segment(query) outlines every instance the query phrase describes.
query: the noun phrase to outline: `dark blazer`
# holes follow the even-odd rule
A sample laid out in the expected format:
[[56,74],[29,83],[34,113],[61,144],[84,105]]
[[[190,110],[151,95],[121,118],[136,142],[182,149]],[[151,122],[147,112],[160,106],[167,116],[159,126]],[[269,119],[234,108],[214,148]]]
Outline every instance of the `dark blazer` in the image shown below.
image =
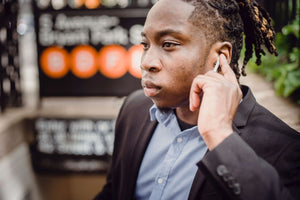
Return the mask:
[[[205,200],[238,199],[261,200],[271,200],[300,199],[300,134],[296,131],[292,129],[271,113],[257,103],[249,88],[243,86],[243,100],[240,104],[234,119],[233,126],[235,133],[228,137],[212,151],[208,151],[202,160],[197,164],[199,168],[195,176],[189,197],[190,200]],[[149,109],[153,104],[151,100],[144,96],[143,91],[137,91],[128,97],[125,101],[122,107],[116,123],[115,140],[114,149],[111,168],[107,178],[107,182],[102,191],[94,198],[105,200],[129,200],[134,199],[136,181],[140,165],[147,147],[157,123],[158,122],[150,122]]]

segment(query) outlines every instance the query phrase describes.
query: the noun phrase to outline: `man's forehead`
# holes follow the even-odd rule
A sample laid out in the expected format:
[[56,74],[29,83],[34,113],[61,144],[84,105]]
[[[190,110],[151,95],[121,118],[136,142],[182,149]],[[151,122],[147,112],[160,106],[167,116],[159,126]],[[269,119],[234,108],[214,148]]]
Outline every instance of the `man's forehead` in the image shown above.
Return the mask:
[[157,32],[162,35],[168,33],[168,34],[177,33],[182,33],[185,26],[189,25],[188,21],[191,14],[195,7],[181,0],[159,0],[151,9],[148,14],[146,20],[144,27],[144,33],[147,33],[149,30]]
[[178,20],[182,20],[185,22],[188,20],[191,14],[194,9],[194,6],[181,0],[159,0],[150,10],[147,17],[146,21],[152,20],[156,20],[158,21],[166,19],[166,20],[171,22],[174,21]]

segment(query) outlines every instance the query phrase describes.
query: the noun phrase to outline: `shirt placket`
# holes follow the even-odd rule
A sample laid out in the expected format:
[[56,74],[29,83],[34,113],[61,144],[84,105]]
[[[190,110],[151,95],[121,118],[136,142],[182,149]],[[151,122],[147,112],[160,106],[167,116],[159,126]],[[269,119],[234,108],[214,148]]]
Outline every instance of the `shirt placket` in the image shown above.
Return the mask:
[[177,135],[170,146],[163,162],[161,165],[162,166],[158,172],[158,173],[155,179],[155,183],[150,197],[149,200],[157,200],[162,199],[164,190],[168,181],[169,176],[170,172],[176,161],[180,155],[191,134],[190,133],[182,132],[180,130],[178,124],[174,125],[175,124],[170,125],[169,123],[177,123],[176,119],[174,115],[171,115],[167,118],[169,119],[165,118],[165,120],[168,120],[163,122],[165,126],[168,126],[170,131]]

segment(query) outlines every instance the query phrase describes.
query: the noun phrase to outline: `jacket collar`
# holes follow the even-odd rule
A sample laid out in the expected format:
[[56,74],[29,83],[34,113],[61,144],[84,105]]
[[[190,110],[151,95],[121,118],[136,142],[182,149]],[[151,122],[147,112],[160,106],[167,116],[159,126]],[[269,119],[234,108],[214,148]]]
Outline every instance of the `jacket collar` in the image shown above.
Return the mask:
[[256,103],[255,97],[253,95],[249,87],[242,85],[243,99],[243,100],[239,105],[233,121],[233,125],[238,129],[245,126],[247,123],[250,115]]

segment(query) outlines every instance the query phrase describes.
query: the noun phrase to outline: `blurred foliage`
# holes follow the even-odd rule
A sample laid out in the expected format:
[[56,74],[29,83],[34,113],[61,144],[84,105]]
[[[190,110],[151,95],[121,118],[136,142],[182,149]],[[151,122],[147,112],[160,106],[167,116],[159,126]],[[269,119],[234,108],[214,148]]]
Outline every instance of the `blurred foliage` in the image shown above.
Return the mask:
[[292,23],[287,25],[283,27],[281,32],[276,33],[276,38],[275,45],[279,54],[277,57],[273,55],[268,54],[262,57],[262,64],[259,66],[256,65],[254,59],[250,60],[248,64],[251,70],[259,73],[264,75],[268,81],[274,81],[274,88],[276,92],[279,96],[287,97],[291,97],[297,101],[300,105],[300,66],[299,59],[300,55],[299,40],[300,42],[299,33],[299,14]]

